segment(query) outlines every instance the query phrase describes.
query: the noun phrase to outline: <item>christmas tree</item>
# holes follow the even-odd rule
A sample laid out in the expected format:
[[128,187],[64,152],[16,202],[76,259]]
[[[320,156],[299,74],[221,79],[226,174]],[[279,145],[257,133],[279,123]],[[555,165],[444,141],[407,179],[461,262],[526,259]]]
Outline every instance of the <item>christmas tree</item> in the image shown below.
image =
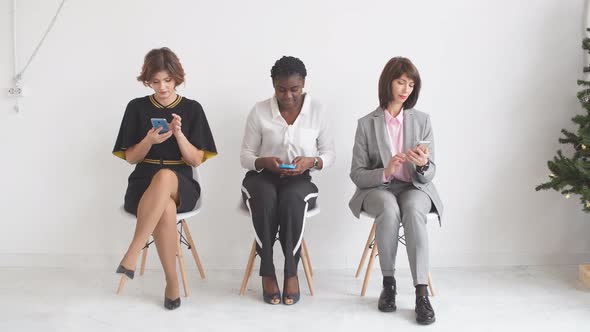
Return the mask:
[[[579,195],[585,212],[590,212],[590,163],[588,159],[590,156],[590,81],[584,80],[578,80],[578,85],[584,88],[578,92],[577,96],[586,114],[576,116],[571,120],[579,126],[575,133],[562,129],[563,137],[559,138],[560,144],[570,144],[574,150],[572,158],[565,157],[560,149],[557,154],[552,160],[548,161],[548,167],[551,173],[547,182],[540,185],[535,188],[537,191],[542,190],[552,189],[560,192],[568,198],[573,194]],[[590,53],[590,38],[583,38],[582,47],[586,52]],[[584,73],[590,73],[590,65],[584,68]],[[586,30],[590,32],[590,28]]]

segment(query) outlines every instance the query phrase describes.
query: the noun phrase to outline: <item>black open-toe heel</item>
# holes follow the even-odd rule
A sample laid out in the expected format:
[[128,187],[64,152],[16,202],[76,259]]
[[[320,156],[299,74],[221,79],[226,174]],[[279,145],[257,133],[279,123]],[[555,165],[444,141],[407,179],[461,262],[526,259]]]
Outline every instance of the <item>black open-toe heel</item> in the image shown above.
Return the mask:
[[[286,287],[286,278],[285,280],[285,284],[283,290],[283,299],[282,297],[283,304],[288,305],[293,305],[297,303],[300,299],[300,295],[299,280],[298,283],[298,288],[297,293],[293,294],[289,294],[285,291]],[[293,303],[288,303],[287,300],[291,300],[292,302]],[[298,276],[297,279],[298,281]]]
[[165,297],[164,306],[166,309],[171,310],[177,309],[181,305],[181,301],[180,297],[174,300],[168,299],[170,298]]
[[[268,303],[273,305],[280,304],[281,295],[280,291],[277,292],[272,294],[266,293],[264,290],[264,281],[262,282],[263,298],[264,302]],[[278,302],[273,302],[273,300],[278,300]],[[277,287],[278,289],[278,285],[277,283]],[[276,284],[276,279],[275,282]]]
[[120,274],[124,274],[126,276],[130,279],[134,279],[134,270],[129,270],[125,268],[125,267],[120,264],[117,269],[116,272],[116,273]]

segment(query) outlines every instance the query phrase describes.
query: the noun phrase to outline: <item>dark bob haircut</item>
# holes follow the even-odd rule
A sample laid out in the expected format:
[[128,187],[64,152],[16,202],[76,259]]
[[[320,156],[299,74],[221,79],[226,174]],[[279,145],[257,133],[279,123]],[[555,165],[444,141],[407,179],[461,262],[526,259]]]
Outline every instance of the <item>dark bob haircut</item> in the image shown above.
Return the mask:
[[136,79],[141,82],[146,86],[149,86],[149,82],[155,74],[161,71],[167,71],[175,81],[175,85],[178,86],[184,82],[185,72],[176,54],[167,47],[157,49],[153,49],[146,54],[141,73]]
[[404,109],[409,109],[414,107],[418,99],[421,87],[421,81],[419,73],[417,69],[409,59],[402,57],[394,57],[388,61],[383,70],[380,77],[378,86],[379,102],[381,108],[385,109],[393,99],[392,92],[392,83],[394,80],[399,78],[404,74],[414,81],[414,88],[408,99],[403,104]]

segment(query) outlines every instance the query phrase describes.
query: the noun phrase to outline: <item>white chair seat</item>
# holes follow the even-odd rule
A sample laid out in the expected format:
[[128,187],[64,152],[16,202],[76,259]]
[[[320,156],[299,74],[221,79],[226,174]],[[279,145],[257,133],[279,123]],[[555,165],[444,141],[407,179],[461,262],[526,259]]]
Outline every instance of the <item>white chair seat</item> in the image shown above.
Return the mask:
[[[426,215],[427,217],[427,222],[434,222],[438,221],[439,217],[439,215],[435,212],[431,212]],[[370,214],[364,211],[361,211],[360,216],[372,219],[375,219],[376,216]]]
[[[310,218],[315,216],[320,213],[320,205],[318,201],[316,199],[316,203],[313,209],[308,209],[308,210],[306,214],[306,218]],[[242,215],[250,217],[250,212],[247,207],[241,199],[240,199],[238,207],[238,209],[242,214]]]
[[[201,212],[201,199],[200,197],[196,204],[194,209],[191,211],[181,213],[177,213],[176,220],[178,221],[185,220],[194,216]],[[136,220],[136,216],[126,211],[123,206],[120,207],[121,211],[132,220]]]

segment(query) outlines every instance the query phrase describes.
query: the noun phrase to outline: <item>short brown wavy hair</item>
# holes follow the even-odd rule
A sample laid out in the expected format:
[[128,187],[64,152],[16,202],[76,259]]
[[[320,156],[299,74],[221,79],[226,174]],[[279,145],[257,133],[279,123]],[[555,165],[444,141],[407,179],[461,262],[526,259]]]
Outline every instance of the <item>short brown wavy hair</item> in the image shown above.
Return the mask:
[[167,71],[175,81],[175,85],[178,86],[184,82],[185,72],[176,54],[167,47],[163,47],[158,49],[153,49],[147,53],[144,59],[144,63],[140,75],[136,78],[146,86],[149,86],[149,82],[155,74],[161,71]]
[[419,73],[417,69],[409,59],[402,57],[394,57],[388,61],[381,74],[378,85],[378,91],[380,107],[384,110],[393,99],[392,92],[392,82],[400,77],[405,73],[408,77],[414,81],[414,89],[403,104],[403,109],[409,109],[414,107],[417,102],[419,96],[421,85],[421,81]]

